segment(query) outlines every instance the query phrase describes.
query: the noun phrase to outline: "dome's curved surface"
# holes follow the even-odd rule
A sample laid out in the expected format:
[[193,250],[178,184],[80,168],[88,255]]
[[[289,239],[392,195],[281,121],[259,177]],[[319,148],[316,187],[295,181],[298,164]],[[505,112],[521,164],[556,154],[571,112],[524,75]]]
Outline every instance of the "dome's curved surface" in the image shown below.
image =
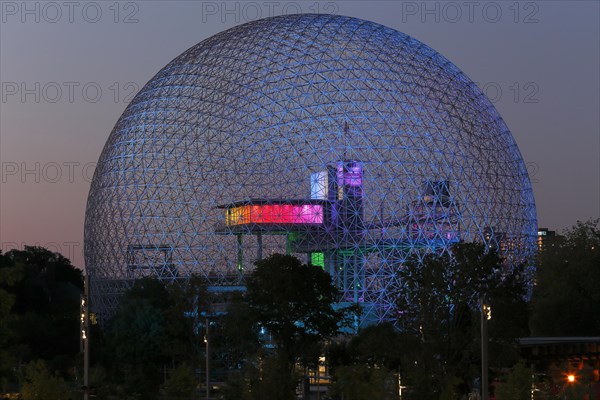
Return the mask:
[[[111,133],[98,162],[88,200],[85,229],[85,257],[95,303],[100,312],[109,312],[115,304],[115,294],[134,279],[151,274],[168,280],[196,273],[208,277],[214,285],[234,284],[242,269],[248,271],[256,258],[276,251],[290,251],[326,266],[343,290],[344,300],[362,301],[376,319],[389,318],[392,289],[400,287],[393,273],[416,248],[444,248],[457,240],[477,240],[499,245],[510,260],[521,260],[533,249],[537,226],[534,201],[528,174],[512,135],[492,104],[471,80],[443,56],[411,37],[381,25],[349,17],[326,15],[291,15],[250,22],[208,38],[177,57],[148,82],[124,112]],[[283,208],[289,211],[309,206],[322,211],[317,218],[281,220]],[[361,176],[357,189],[343,177],[353,170]],[[329,194],[314,188],[329,179]],[[266,207],[270,207],[276,219],[266,221]],[[248,216],[251,209],[261,213],[258,220]]]

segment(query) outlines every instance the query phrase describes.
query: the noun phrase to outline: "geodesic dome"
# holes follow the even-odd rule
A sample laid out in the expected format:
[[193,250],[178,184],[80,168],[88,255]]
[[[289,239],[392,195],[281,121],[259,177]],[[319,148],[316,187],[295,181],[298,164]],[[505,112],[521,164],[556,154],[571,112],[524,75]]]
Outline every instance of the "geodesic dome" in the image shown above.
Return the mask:
[[341,290],[340,302],[361,302],[370,320],[393,319],[393,295],[402,287],[395,274],[409,256],[423,249],[442,251],[458,240],[481,241],[499,248],[510,264],[524,260],[534,248],[537,225],[533,195],[527,171],[513,137],[490,101],[456,66],[424,44],[398,31],[367,21],[342,16],[305,14],[269,18],[237,26],[202,41],[173,60],[145,85],[118,120],[100,156],[88,198],[85,228],[85,257],[95,309],[108,315],[118,302],[118,294],[141,276],[154,276],[167,280],[184,279],[193,273],[206,277],[215,289],[243,285],[243,275],[252,269],[255,260],[274,252],[289,253],[327,269]]

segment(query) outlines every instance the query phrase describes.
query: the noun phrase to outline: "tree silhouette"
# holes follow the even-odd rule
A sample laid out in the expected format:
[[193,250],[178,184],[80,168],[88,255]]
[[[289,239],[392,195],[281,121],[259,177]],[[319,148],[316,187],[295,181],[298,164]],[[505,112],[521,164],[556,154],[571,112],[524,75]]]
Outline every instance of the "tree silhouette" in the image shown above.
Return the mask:
[[539,263],[532,299],[532,308],[531,325],[534,336],[594,336],[600,332],[600,273],[600,219],[577,223],[540,252]]

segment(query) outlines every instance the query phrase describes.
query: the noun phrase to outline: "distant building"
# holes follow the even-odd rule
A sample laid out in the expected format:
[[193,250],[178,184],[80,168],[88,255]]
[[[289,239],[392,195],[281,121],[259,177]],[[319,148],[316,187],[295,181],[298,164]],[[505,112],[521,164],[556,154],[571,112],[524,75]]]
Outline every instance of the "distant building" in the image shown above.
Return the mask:
[[552,245],[552,243],[556,237],[556,231],[552,231],[547,228],[538,228],[537,239],[538,250],[541,251]]
[[535,370],[536,380],[532,389],[532,399],[536,400],[543,397],[536,395],[544,382],[550,385],[554,394],[563,396],[576,394],[583,397],[578,398],[592,400],[600,400],[600,337],[527,337],[519,339],[521,355]]

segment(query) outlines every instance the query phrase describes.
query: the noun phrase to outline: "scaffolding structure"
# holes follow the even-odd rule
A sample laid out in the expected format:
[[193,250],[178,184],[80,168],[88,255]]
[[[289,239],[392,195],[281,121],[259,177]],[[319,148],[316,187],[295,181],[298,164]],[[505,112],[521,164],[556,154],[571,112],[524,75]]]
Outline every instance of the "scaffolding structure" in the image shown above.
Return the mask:
[[174,59],[144,86],[117,122],[101,154],[90,189],[85,221],[85,258],[94,310],[102,316],[114,313],[120,294],[143,275],[171,281],[197,274],[209,280],[212,291],[243,287],[244,275],[252,270],[254,261],[275,252],[292,254],[328,270],[341,291],[340,302],[362,302],[368,321],[395,320],[394,297],[403,287],[396,274],[410,256],[429,251],[444,251],[457,240],[480,241],[500,249],[509,266],[527,260],[535,249],[537,228],[535,205],[527,170],[512,135],[495,108],[478,87],[444,57],[422,43],[398,31],[367,21],[342,16],[302,14],[274,17],[243,24],[206,39]]

